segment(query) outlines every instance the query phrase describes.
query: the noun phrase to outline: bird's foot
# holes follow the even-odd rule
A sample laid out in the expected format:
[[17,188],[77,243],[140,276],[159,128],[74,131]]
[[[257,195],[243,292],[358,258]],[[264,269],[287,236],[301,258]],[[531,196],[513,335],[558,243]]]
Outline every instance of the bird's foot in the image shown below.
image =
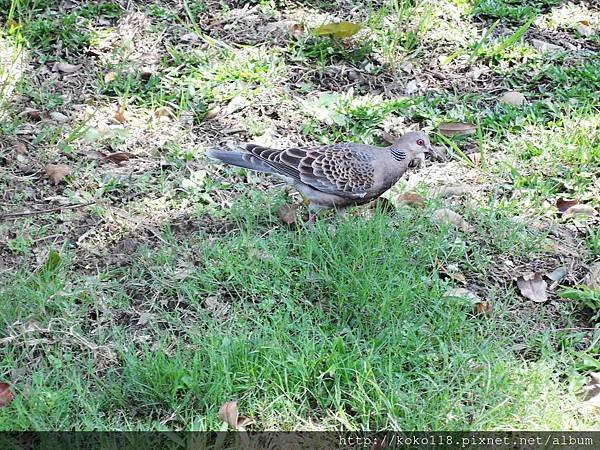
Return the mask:
[[307,227],[310,228],[314,228],[316,221],[317,215],[313,213],[309,213],[309,217],[306,223]]

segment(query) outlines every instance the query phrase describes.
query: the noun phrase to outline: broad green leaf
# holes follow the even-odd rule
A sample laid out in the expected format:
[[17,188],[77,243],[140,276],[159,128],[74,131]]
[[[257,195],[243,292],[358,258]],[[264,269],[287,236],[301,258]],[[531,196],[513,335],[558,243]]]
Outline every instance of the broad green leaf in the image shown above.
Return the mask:
[[328,36],[332,38],[347,38],[352,36],[362,29],[362,25],[353,23],[346,21],[341,21],[343,22],[326,24],[318,27],[313,30],[314,34],[318,36]]

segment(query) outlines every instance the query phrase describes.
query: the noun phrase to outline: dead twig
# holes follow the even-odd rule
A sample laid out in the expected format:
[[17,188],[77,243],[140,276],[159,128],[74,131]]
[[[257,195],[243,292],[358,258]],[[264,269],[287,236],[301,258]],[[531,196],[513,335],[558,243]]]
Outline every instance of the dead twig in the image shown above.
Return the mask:
[[96,203],[95,201],[81,204],[71,204],[43,210],[29,211],[10,213],[0,215],[0,221],[4,220],[8,220],[31,216],[35,215],[46,214],[61,211],[63,210],[80,208],[92,205]]

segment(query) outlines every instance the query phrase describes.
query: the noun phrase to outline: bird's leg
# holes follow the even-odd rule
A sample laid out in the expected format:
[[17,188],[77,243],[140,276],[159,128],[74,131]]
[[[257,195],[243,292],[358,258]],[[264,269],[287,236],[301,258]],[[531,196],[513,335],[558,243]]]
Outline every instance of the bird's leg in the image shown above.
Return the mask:
[[313,203],[309,203],[308,208],[309,213],[309,217],[307,223],[308,227],[312,228],[315,225],[317,217],[317,213],[322,207]]

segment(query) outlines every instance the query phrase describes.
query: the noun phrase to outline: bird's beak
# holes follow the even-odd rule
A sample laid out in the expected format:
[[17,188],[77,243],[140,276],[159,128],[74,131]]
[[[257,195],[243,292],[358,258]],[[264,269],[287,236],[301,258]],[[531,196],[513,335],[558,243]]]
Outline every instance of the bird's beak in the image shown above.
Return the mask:
[[430,144],[426,149],[426,152],[431,154],[435,159],[441,160],[445,161],[445,157],[443,153],[439,149],[435,147]]

